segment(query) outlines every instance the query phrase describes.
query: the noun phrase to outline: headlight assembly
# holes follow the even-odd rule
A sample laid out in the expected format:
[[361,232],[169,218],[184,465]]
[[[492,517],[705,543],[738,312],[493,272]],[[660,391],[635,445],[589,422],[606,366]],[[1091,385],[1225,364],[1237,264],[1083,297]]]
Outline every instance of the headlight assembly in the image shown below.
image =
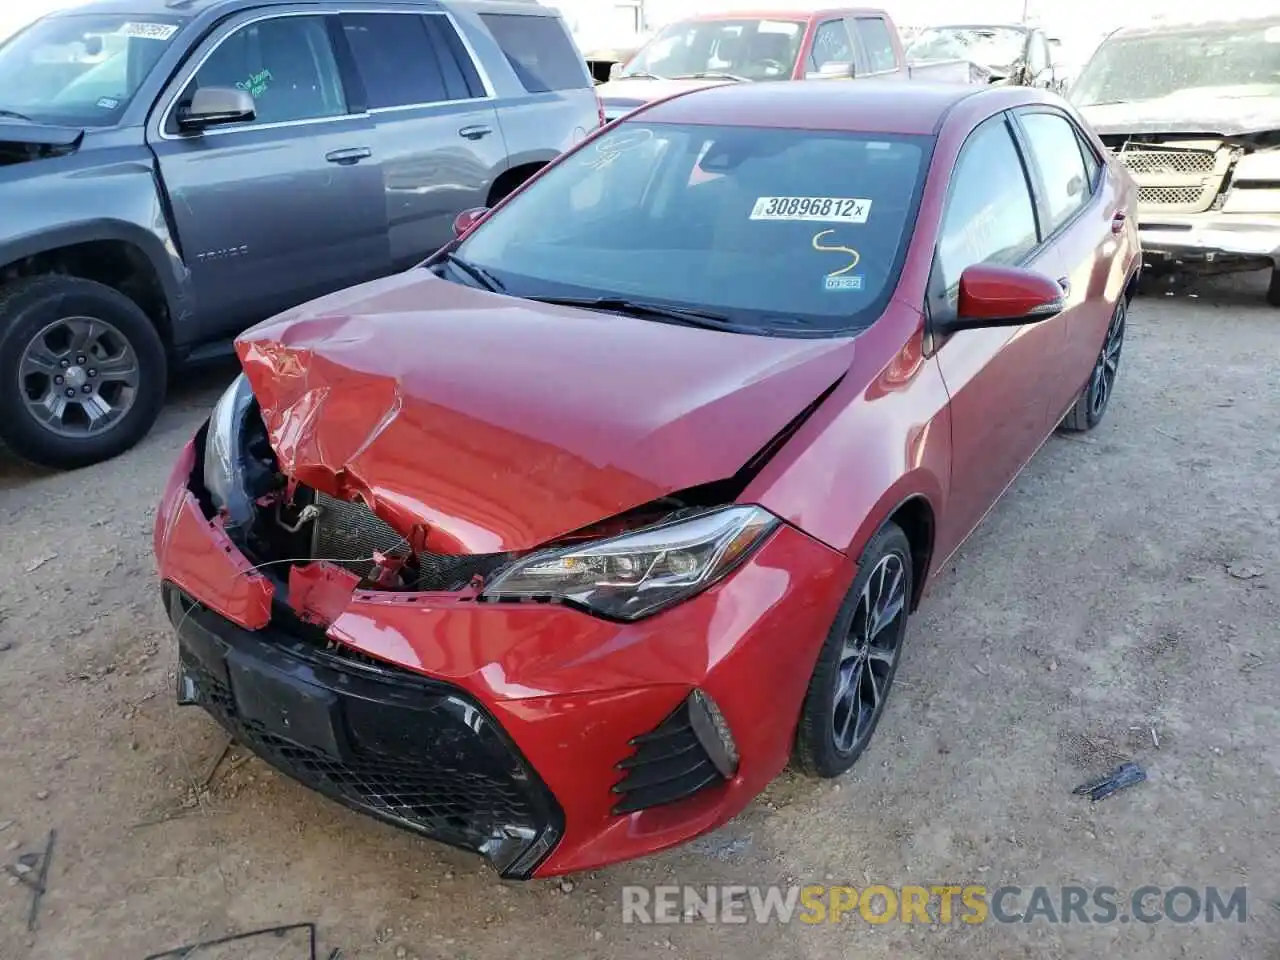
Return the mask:
[[242,373],[224,393],[216,404],[208,424],[204,458],[204,484],[216,509],[226,513],[229,526],[238,526],[252,519],[253,501],[244,483],[246,448],[244,435],[248,412],[254,400],[249,381]]
[[483,599],[550,599],[568,601],[615,620],[637,620],[677,603],[723,579],[781,522],[769,512],[754,506],[732,506],[578,546],[536,552],[498,575],[483,591]]

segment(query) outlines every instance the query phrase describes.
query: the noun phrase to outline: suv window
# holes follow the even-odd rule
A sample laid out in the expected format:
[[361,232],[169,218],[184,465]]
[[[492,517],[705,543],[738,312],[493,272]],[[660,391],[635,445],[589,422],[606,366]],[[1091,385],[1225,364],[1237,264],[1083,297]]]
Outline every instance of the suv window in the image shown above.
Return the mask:
[[1048,113],[1025,113],[1019,117],[1026,132],[1032,158],[1040,173],[1046,195],[1045,200],[1048,216],[1045,233],[1049,233],[1061,226],[1089,201],[1091,193],[1091,184],[1074,126],[1064,116]]
[[234,87],[250,93],[256,104],[255,124],[314,119],[341,115],[347,112],[347,105],[324,16],[290,16],[265,20],[247,25],[225,38],[198,70],[183,99],[187,102],[197,87],[218,86]]
[[936,268],[940,271],[941,287],[954,305],[961,271],[976,263],[1016,264],[1038,245],[1038,238],[1032,198],[1023,164],[1007,124],[1001,116],[987,121],[971,134],[963,148],[953,173],[937,251]]
[[857,30],[868,58],[869,72],[878,72],[891,71],[897,68],[897,58],[892,38],[885,20],[879,17],[861,17],[856,19]]
[[820,24],[815,33],[809,58],[811,69],[816,73],[827,63],[853,63],[854,59],[850,37],[844,20],[830,20]]
[[344,14],[341,22],[365,89],[369,109],[438,103],[449,99],[435,46],[430,39],[423,17],[416,14],[375,13],[371,14]]
[[582,57],[574,47],[561,21],[557,17],[504,14],[480,14],[481,19],[495,38],[526,91],[538,93],[591,87],[591,82]]

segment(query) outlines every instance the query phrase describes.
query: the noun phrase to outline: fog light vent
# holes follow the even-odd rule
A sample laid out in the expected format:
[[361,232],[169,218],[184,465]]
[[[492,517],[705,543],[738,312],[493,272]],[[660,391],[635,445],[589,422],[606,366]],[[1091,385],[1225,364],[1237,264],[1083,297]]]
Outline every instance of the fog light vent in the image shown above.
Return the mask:
[[738,760],[737,749],[724,718],[715,702],[702,691],[696,691],[652,732],[634,737],[630,742],[635,752],[618,764],[625,776],[611,789],[621,797],[613,809],[614,814],[623,814],[678,801],[732,777],[736,771]]

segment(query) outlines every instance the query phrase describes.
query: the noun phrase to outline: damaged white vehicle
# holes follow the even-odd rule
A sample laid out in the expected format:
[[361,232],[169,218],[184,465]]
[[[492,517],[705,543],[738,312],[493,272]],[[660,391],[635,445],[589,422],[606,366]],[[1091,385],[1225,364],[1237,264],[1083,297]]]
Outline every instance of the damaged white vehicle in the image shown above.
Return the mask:
[[1173,271],[1205,274],[1271,269],[1267,302],[1280,307],[1280,14],[1259,18],[1153,24],[1116,31],[1099,46],[1072,88],[1071,97],[1110,148],[1124,162],[1139,187],[1139,217],[1145,269],[1152,274]]

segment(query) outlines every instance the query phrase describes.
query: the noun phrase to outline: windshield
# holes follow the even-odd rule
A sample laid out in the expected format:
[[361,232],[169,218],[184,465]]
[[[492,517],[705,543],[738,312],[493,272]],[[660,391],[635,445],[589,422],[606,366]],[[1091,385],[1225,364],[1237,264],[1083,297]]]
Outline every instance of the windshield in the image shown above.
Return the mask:
[[914,60],[967,59],[984,66],[1011,66],[1024,57],[1028,35],[1024,31],[1007,27],[939,27],[923,30],[907,49],[908,58]]
[[0,109],[40,122],[81,126],[109,126],[116,122],[177,31],[182,21],[165,17],[110,14],[87,14],[43,18],[0,45]]
[[1112,38],[1101,45],[1081,73],[1072,90],[1072,99],[1081,106],[1115,102],[1143,101],[1208,90],[1228,96],[1280,96],[1280,19],[1269,21],[1180,30],[1154,34]]
[[878,316],[895,285],[914,217],[931,138],[728,126],[624,123],[563,160],[471,234],[454,252],[458,258],[485,271],[513,296],[615,298],[718,314],[742,332],[824,336],[868,325]]
[[678,21],[666,27],[637,53],[620,72],[619,76],[653,75],[664,78],[692,77],[702,74],[728,74],[750,80],[787,80],[793,75],[805,27],[802,21],[758,19]]

